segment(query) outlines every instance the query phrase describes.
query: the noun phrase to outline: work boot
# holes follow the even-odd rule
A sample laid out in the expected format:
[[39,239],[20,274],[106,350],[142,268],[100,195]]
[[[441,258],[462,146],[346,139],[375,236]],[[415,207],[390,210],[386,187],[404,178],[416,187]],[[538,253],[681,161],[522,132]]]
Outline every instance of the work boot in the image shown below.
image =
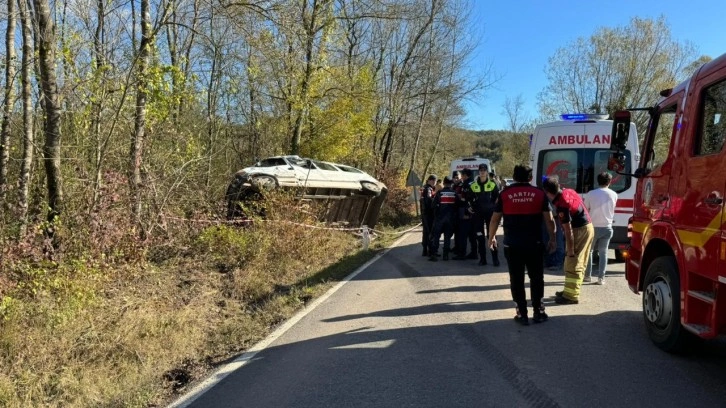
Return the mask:
[[437,256],[434,254],[432,254],[430,255],[428,260],[433,262],[437,262],[438,260]]
[[479,261],[478,265],[483,266],[483,265],[487,265],[487,261],[485,256],[481,256]]
[[428,255],[428,250],[425,248],[424,247],[422,254],[422,256],[428,256],[429,254]]

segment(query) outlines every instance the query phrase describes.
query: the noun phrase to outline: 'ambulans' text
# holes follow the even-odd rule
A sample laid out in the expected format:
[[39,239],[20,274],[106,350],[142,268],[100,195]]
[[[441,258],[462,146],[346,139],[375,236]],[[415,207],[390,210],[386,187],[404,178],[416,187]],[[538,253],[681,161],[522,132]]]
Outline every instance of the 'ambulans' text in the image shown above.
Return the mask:
[[610,143],[611,135],[596,135],[592,136],[588,135],[559,135],[557,136],[551,136],[549,140],[549,145],[562,145],[581,144],[585,145],[592,144],[602,144],[609,145]]

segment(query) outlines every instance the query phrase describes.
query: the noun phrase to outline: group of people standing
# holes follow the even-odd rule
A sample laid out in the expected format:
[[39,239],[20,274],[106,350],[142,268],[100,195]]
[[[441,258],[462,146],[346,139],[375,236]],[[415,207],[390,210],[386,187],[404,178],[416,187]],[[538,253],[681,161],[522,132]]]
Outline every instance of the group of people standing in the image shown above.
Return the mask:
[[[444,234],[443,259],[448,259],[451,234],[456,227],[456,259],[476,258],[477,250],[480,257],[480,264],[486,264],[486,248],[491,251],[493,264],[499,265],[497,232],[501,221],[504,228],[503,249],[509,268],[511,294],[516,306],[515,322],[528,326],[529,320],[524,279],[526,271],[530,281],[530,292],[533,311],[532,320],[536,323],[547,321],[548,317],[542,302],[544,294],[544,258],[558,249],[556,230],[560,229],[564,240],[564,262],[565,282],[563,290],[555,293],[555,304],[579,304],[582,281],[590,281],[593,268],[591,253],[593,246],[600,256],[597,272],[598,284],[603,284],[607,259],[607,249],[613,233],[612,226],[617,194],[609,188],[613,176],[606,172],[597,175],[598,187],[587,193],[583,199],[575,190],[561,187],[557,177],[544,178],[541,189],[532,184],[533,171],[531,167],[524,165],[515,166],[513,174],[514,183],[502,189],[490,176],[486,165],[480,165],[477,180],[469,180],[470,174],[463,170],[460,184],[456,188],[452,179],[444,178],[442,190],[435,192],[436,176],[430,176],[422,195],[424,233],[422,242],[424,253],[433,261],[437,260],[440,235]],[[472,252],[465,254],[467,239],[471,244]],[[547,234],[543,237],[542,225]]]
[[[479,259],[479,265],[487,265],[487,243],[485,235],[495,206],[498,200],[501,187],[494,174],[490,173],[486,163],[478,166],[478,175],[474,178],[471,169],[466,169],[453,173],[453,177],[444,177],[441,189],[437,191],[436,186],[438,178],[434,175],[429,176],[421,195],[423,233],[422,238],[423,256],[428,256],[430,261],[437,261],[440,255],[438,251],[440,238],[444,236],[443,260],[449,260],[451,252],[454,260]],[[490,249],[491,261],[494,266],[500,265],[497,249]],[[449,246],[454,235],[454,247]]]

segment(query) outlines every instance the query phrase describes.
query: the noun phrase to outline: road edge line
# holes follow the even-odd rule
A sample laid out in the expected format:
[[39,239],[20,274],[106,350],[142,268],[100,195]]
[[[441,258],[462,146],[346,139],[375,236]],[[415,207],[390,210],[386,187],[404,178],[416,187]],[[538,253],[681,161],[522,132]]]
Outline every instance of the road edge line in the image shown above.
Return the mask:
[[166,407],[168,408],[186,408],[192,403],[230,374],[240,368],[253,359],[255,355],[266,348],[313,310],[336,292],[344,285],[366,269],[368,267],[387,253],[393,248],[397,247],[410,233],[408,231],[386,248],[362,265],[331,288],[324,294],[309,304],[278,327],[264,339],[257,343],[236,359],[219,367],[211,373],[203,380],[188,392],[178,398]]

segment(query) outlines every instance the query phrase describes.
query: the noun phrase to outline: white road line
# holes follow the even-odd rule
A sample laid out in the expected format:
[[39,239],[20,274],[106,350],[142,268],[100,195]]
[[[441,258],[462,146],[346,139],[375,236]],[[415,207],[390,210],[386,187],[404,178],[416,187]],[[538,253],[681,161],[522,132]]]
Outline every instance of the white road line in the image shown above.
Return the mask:
[[312,302],[295,315],[280,326],[264,339],[256,344],[235,360],[220,367],[189,391],[170,404],[167,408],[185,408],[231,373],[240,368],[253,359],[256,354],[262,351],[313,310],[327,299],[344,285],[392,249],[396,247],[407,237],[408,233],[403,235],[387,248],[375,256],[342,280],[323,295]]

